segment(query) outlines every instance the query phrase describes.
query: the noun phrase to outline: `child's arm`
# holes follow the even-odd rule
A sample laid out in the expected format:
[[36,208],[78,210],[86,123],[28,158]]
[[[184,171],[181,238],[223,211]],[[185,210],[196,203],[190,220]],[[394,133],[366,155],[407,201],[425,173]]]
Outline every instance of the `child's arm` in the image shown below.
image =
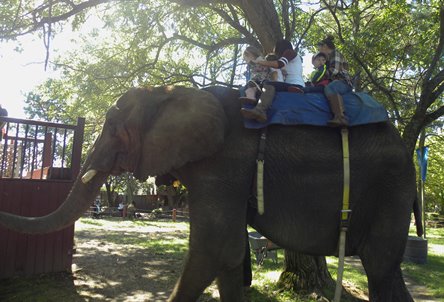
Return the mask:
[[262,61],[258,60],[254,62],[256,63],[263,66],[274,68],[279,68],[279,66],[278,61],[268,61],[264,60]]
[[269,75],[269,79],[272,81],[278,81],[278,72],[275,70],[271,70],[273,71],[270,71]]

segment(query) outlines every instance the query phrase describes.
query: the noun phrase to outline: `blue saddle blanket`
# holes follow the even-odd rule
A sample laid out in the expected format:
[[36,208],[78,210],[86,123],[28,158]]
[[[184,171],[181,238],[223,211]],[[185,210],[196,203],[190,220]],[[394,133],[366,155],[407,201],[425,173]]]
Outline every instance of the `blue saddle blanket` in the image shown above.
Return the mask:
[[[273,124],[292,125],[304,125],[327,126],[327,121],[333,118],[331,111],[326,98],[323,93],[310,93],[302,94],[287,92],[277,92],[275,98],[271,107],[268,111],[268,119],[266,123],[261,123],[254,120],[244,120],[244,124],[246,128],[257,129]],[[366,93],[350,93],[343,96],[345,110],[345,114],[348,119],[350,127],[351,126],[388,121],[388,117],[387,112],[383,106]],[[248,104],[245,107],[251,108]]]

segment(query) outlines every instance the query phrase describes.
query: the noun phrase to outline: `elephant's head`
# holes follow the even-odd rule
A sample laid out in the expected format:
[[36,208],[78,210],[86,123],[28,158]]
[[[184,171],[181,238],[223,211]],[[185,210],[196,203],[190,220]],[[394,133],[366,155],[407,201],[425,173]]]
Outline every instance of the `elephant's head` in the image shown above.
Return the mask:
[[69,195],[63,204],[54,212],[42,217],[23,217],[6,213],[0,211],[0,224],[14,230],[26,233],[45,233],[61,229],[70,225],[82,215],[91,204],[108,175],[117,175],[127,171],[131,172],[139,179],[144,180],[150,175],[161,175],[178,168],[189,162],[196,161],[215,153],[223,143],[227,125],[227,121],[222,105],[214,95],[208,92],[191,88],[177,87],[159,87],[150,89],[134,88],[125,93],[107,113],[105,123],[101,134],[95,143]]

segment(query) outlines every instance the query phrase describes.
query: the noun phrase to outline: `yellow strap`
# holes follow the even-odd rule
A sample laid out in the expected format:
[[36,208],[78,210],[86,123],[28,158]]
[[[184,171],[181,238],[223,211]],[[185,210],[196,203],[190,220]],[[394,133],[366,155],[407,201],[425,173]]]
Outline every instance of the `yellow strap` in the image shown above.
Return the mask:
[[349,151],[348,128],[342,128],[341,133],[342,138],[343,154],[343,168],[344,172],[343,193],[343,202],[341,218],[343,220],[347,219],[349,214],[348,209],[349,211],[349,203],[350,181],[350,164]]
[[338,269],[335,292],[334,298],[333,302],[338,302],[341,300],[342,288],[342,281],[344,269],[346,236],[348,220],[350,212],[349,207],[350,176],[349,148],[348,132],[348,128],[342,128],[341,131],[342,142],[343,152],[343,169],[344,174],[343,195],[343,204],[341,214],[341,223],[340,234],[338,244]]
[[257,193],[258,213],[261,215],[265,214],[264,213],[264,197],[263,192],[264,166],[264,162],[263,160],[259,160],[258,162],[257,160]]

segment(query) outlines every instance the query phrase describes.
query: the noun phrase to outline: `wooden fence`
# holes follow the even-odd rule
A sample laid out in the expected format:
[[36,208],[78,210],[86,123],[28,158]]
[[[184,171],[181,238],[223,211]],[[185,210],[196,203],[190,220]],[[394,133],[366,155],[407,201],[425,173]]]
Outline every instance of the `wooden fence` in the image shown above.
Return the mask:
[[[55,210],[64,200],[68,194],[75,178],[80,170],[81,152],[85,119],[79,118],[76,125],[68,125],[2,117],[0,117],[1,133],[0,156],[0,211],[26,216],[43,216]],[[0,227],[0,278],[6,278],[19,275],[19,276],[70,270],[72,261],[74,229],[73,225],[59,231],[43,235],[25,235]]]

